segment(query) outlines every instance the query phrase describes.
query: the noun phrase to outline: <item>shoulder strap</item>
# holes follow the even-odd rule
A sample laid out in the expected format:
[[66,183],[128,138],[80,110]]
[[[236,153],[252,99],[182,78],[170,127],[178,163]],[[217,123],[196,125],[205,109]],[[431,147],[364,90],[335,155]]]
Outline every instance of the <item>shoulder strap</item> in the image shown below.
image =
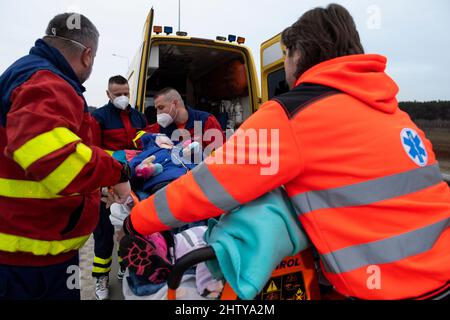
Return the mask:
[[292,118],[307,107],[320,100],[333,95],[341,93],[339,90],[330,87],[314,84],[303,84],[296,87],[290,91],[282,95],[276,97],[272,100],[277,102],[282,105],[286,112],[289,118]]

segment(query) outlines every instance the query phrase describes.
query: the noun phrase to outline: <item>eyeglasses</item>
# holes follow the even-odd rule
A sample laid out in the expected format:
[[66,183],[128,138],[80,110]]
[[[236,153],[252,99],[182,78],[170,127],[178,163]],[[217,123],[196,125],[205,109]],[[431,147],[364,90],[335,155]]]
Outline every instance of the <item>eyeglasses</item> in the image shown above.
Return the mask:
[[63,40],[68,41],[81,47],[85,50],[89,48],[87,47],[79,42],[78,42],[74,40],[59,36],[50,35],[46,35],[48,36],[45,36],[45,38],[57,38]]
[[75,40],[70,39],[65,37],[59,36],[56,35],[56,29],[54,28],[52,28],[52,35],[47,35],[43,38],[49,37],[50,38],[56,38],[70,42],[77,45],[81,47],[85,50],[89,48],[88,47],[81,43]]

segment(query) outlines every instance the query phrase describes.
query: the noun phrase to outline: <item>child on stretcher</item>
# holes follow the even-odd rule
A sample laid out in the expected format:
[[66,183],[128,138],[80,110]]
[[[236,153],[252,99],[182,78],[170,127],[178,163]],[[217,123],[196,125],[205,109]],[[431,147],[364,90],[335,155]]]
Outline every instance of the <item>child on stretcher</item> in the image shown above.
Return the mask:
[[[207,229],[204,222],[189,225],[185,228],[151,235],[146,237],[126,236],[121,239],[119,253],[123,260],[123,264],[128,267],[129,275],[126,280],[131,291],[137,296],[145,296],[153,294],[164,286],[176,260],[196,249],[206,246],[202,236]],[[132,184],[140,199],[146,198],[195,167],[191,162],[193,154],[200,152],[199,143],[190,141],[177,146],[165,135],[155,134],[147,134],[140,138],[143,151],[128,158],[132,176]],[[209,298],[216,298],[220,293],[223,287],[222,282],[214,279],[204,263],[197,266],[195,272],[198,295]],[[131,197],[129,202],[124,205],[115,204],[111,208],[111,220],[116,229],[121,229],[125,219],[129,214],[133,205]]]

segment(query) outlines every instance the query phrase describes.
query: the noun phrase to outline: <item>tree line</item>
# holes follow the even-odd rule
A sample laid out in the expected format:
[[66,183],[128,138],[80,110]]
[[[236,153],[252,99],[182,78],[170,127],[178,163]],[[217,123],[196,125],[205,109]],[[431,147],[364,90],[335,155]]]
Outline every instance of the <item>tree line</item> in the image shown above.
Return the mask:
[[399,102],[400,109],[408,113],[413,120],[437,120],[450,121],[450,101],[438,101],[420,102],[415,101],[411,102]]

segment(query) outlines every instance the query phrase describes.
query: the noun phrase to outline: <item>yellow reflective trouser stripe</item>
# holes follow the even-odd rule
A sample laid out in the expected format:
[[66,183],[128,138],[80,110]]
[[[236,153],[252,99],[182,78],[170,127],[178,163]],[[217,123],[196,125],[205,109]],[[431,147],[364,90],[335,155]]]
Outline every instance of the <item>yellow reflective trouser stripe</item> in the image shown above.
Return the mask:
[[57,255],[75,250],[80,249],[89,238],[89,236],[85,236],[66,240],[54,241],[48,241],[32,239],[13,235],[4,234],[0,233],[0,251],[9,252],[11,253],[18,252],[30,253],[36,256]]
[[95,256],[94,259],[94,263],[100,264],[102,265],[106,265],[112,261],[112,257],[111,257],[107,259],[103,259]]
[[119,263],[123,262],[123,260],[119,255],[118,257],[118,261]]
[[80,138],[68,129],[63,127],[59,127],[35,137],[27,142],[14,152],[13,159],[25,170],[36,161],[46,156],[55,151],[56,151],[73,142],[82,140]]
[[112,158],[114,151],[108,150],[107,150],[103,150],[110,155]]
[[141,138],[141,137],[147,133],[148,132],[143,131],[139,131],[141,132],[138,132],[136,136],[133,140],[133,145],[134,143],[135,148],[138,148],[137,143],[136,145],[137,140]]
[[68,158],[49,175],[46,178],[39,182],[35,181],[13,180],[0,178],[0,196],[15,198],[46,199],[53,199],[61,197],[58,194],[62,191],[75,179],[92,157],[92,150],[84,144],[80,143],[76,147],[76,152],[72,153]]
[[111,267],[106,268],[102,268],[95,266],[94,266],[92,270],[93,273],[106,273],[111,271]]

